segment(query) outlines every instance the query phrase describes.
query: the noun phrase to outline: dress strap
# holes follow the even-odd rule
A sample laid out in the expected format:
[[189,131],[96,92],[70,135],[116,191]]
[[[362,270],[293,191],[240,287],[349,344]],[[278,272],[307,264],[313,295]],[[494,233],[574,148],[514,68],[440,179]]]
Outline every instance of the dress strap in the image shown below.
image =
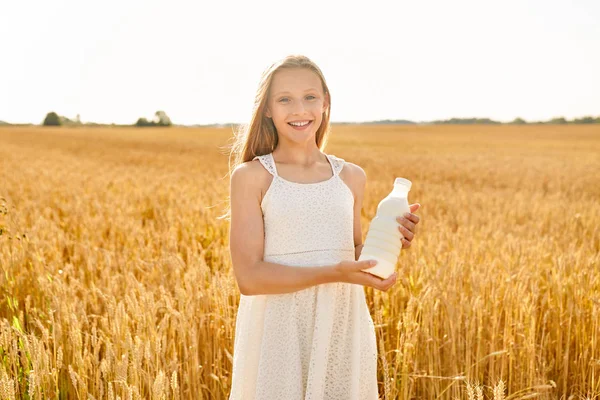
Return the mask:
[[260,162],[268,172],[275,176],[278,176],[274,160],[272,153],[269,153],[265,155],[256,156],[253,160],[259,159]]
[[[274,159],[271,152],[267,154],[258,156],[255,156],[253,160],[258,159],[260,162],[268,172],[275,176],[279,176],[278,175]],[[344,159],[337,157],[333,155],[325,154],[329,161],[332,167],[334,175],[338,175],[343,168],[345,163]]]
[[343,168],[345,163],[345,160],[341,158],[337,157],[333,155],[326,154],[327,157],[332,165],[334,175],[338,175]]

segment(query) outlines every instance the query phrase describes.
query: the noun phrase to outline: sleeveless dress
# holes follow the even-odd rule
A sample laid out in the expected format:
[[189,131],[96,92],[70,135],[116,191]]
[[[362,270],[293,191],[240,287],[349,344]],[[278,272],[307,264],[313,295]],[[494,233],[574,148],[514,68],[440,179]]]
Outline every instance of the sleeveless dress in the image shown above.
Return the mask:
[[[236,320],[230,400],[378,400],[377,371],[377,350],[374,326],[365,298],[363,285],[337,282],[317,285],[293,293],[241,296]],[[335,264],[342,260],[354,260],[353,219],[354,198],[351,190],[339,176],[345,161],[332,155],[325,154],[333,169],[333,176],[325,181],[314,183],[299,183],[286,180],[278,176],[273,156],[269,154],[255,157],[273,175],[273,179],[261,203],[265,233],[264,261],[293,266],[323,266]]]

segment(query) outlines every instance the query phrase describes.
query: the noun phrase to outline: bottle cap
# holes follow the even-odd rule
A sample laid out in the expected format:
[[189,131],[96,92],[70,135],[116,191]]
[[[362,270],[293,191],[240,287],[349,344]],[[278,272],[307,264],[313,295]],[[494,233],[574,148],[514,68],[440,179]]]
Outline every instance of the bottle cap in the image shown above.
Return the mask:
[[405,178],[402,178],[398,177],[396,178],[395,179],[394,186],[400,186],[405,187],[406,190],[410,190],[412,183],[411,181]]

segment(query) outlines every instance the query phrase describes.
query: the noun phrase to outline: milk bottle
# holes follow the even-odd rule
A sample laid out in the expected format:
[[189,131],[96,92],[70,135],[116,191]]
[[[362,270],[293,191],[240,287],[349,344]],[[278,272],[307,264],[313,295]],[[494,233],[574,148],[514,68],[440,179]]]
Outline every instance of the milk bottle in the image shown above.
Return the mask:
[[378,205],[376,215],[371,222],[367,234],[359,260],[376,260],[377,264],[373,267],[363,270],[384,279],[388,278],[394,271],[397,263],[401,248],[401,239],[403,236],[398,228],[400,225],[396,218],[410,211],[408,200],[407,198],[412,184],[408,179],[402,178],[396,178],[394,182],[394,187],[390,194],[382,200]]

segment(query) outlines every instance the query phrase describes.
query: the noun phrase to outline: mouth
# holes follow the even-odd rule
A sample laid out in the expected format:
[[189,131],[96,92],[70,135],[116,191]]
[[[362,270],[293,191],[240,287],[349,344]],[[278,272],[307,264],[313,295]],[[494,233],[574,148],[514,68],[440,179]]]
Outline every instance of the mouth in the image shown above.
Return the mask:
[[308,121],[299,121],[299,123],[296,123],[296,125],[293,124],[288,122],[288,125],[297,130],[304,130],[311,126],[313,122],[312,120]]

